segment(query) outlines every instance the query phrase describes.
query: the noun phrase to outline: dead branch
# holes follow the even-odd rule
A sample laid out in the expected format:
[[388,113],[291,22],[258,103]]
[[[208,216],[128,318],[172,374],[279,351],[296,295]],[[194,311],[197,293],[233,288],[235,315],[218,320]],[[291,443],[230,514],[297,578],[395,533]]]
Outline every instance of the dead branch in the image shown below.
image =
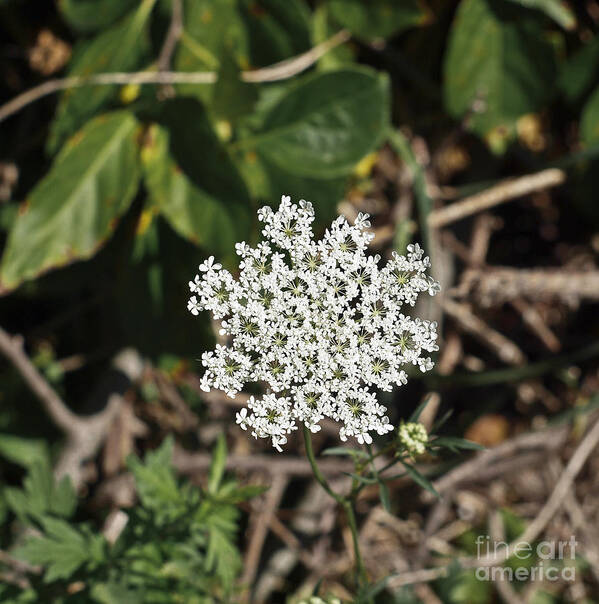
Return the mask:
[[[185,84],[214,84],[217,79],[217,73],[213,71],[203,72],[144,71],[131,73],[121,72],[96,74],[87,76],[72,76],[64,78],[49,80],[19,95],[0,107],[0,122],[19,111],[28,105],[44,97],[62,90],[86,86],[109,85],[141,85],[156,84],[160,85]],[[347,30],[341,30],[337,34],[306,52],[287,60],[263,68],[241,72],[241,80],[252,83],[271,82],[290,78],[306,70],[333,48],[345,42],[351,37]]]
[[467,305],[458,303],[446,297],[441,302],[444,311],[450,316],[466,331],[478,339],[496,353],[499,358],[506,363],[512,365],[522,365],[526,363],[526,357],[517,345],[500,333],[492,328],[480,318],[471,312]]
[[[546,430],[523,434],[512,438],[495,447],[481,452],[472,459],[460,465],[433,483],[436,490],[442,494],[457,487],[461,483],[472,480],[476,480],[486,469],[495,464],[522,453],[529,453],[537,451],[545,452],[560,448],[566,440],[569,429],[568,425]],[[422,497],[430,501],[433,496],[428,493],[424,493]]]
[[182,0],[172,0],[171,4],[172,8],[171,22],[158,59],[158,72],[164,72],[169,70],[172,56],[183,31],[183,7]]
[[599,270],[581,271],[572,272],[566,269],[525,269],[487,267],[483,270],[472,269],[465,272],[463,282],[455,291],[459,298],[470,297],[482,306],[496,306],[523,297],[533,300],[542,300],[552,302],[559,301],[572,306],[577,306],[582,300],[595,301],[599,300]]
[[562,184],[566,178],[565,172],[559,169],[551,168],[540,172],[504,181],[484,191],[439,209],[434,210],[429,214],[428,223],[431,228],[438,228],[500,204],[523,196],[533,192],[556,186]]
[[[56,476],[60,477],[68,474],[77,489],[83,479],[81,468],[82,463],[94,455],[104,441],[109,429],[120,410],[122,402],[121,395],[114,393],[110,395],[104,407],[100,412],[87,416],[77,415],[71,410],[32,363],[23,348],[22,338],[12,337],[0,327],[0,350],[18,371],[29,388],[37,397],[51,419],[65,434],[67,440],[55,469]],[[129,378],[133,378],[137,370],[136,353],[130,350],[126,350],[116,356],[113,364]]]
[[[306,459],[298,457],[266,455],[262,454],[252,454],[251,456],[241,455],[229,455],[225,464],[228,470],[234,470],[243,472],[260,470],[272,475],[285,474],[289,476],[299,476],[308,477],[313,475],[310,465]],[[205,472],[211,465],[211,455],[207,453],[190,453],[178,447],[175,447],[173,459],[173,463],[177,470],[183,474],[193,474],[197,472]],[[345,460],[330,458],[321,458],[319,462],[319,466],[324,474],[332,475],[344,472],[352,472],[354,468],[353,463]]]
[[252,531],[247,551],[244,560],[244,569],[243,574],[240,580],[240,584],[248,586],[252,584],[256,576],[258,570],[263,547],[270,528],[272,518],[274,517],[288,483],[288,478],[282,474],[278,474],[274,476],[269,490],[261,503],[261,508],[253,523]]

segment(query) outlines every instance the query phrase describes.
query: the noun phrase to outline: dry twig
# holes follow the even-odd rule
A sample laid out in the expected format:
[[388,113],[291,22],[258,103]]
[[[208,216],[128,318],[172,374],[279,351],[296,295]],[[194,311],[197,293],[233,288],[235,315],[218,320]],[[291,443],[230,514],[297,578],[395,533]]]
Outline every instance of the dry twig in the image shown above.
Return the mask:
[[428,223],[430,228],[438,228],[500,204],[523,196],[533,192],[562,184],[565,180],[566,176],[562,170],[551,168],[540,172],[505,181],[477,194],[439,209],[434,210],[429,214]]
[[[23,348],[22,339],[12,337],[0,327],[0,350],[18,371],[27,385],[37,397],[52,420],[66,435],[67,441],[56,467],[55,472],[58,478],[68,473],[76,489],[81,484],[83,477],[81,470],[82,463],[94,455],[104,441],[110,427],[120,411],[122,402],[120,393],[110,395],[103,410],[90,416],[80,416],[71,411],[30,360]],[[128,378],[133,378],[138,370],[135,360],[130,357],[137,354],[130,351],[123,351],[114,361]]]
[[[179,84],[214,84],[217,79],[217,73],[213,71],[203,72],[144,71],[131,73],[121,72],[96,74],[88,76],[72,76],[64,78],[49,80],[19,95],[0,107],[0,122],[32,103],[46,96],[62,90],[84,86],[103,85],[139,85],[156,84],[160,85]],[[341,30],[332,37],[304,53],[290,59],[263,68],[241,72],[241,79],[246,82],[257,83],[278,81],[290,78],[306,70],[333,48],[345,42],[351,37],[347,30]]]

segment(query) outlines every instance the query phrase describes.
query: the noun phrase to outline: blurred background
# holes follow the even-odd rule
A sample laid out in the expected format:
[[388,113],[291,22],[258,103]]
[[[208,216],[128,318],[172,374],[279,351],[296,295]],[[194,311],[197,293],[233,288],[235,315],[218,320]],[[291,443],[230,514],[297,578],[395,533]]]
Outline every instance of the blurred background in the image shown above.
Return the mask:
[[[298,440],[278,455],[237,428],[233,414],[245,402],[199,391],[200,353],[214,346],[215,332],[208,318],[187,313],[188,282],[210,254],[234,271],[236,241],[257,242],[256,209],[287,194],[314,202],[317,234],[339,213],[351,220],[361,211],[372,214],[373,250],[384,257],[418,241],[430,256],[444,293],[417,312],[440,323],[440,350],[433,373],[412,375],[408,385],[382,398],[396,424],[429,397],[420,421],[440,434],[467,438],[491,450],[422,456],[417,466],[443,496],[440,502],[405,476],[389,482],[390,503],[381,504],[376,484],[363,489],[358,508],[365,562],[373,581],[388,578],[366,602],[599,602],[599,459],[593,427],[598,398],[599,316],[599,1],[545,0],[0,0],[0,455],[0,602],[297,602],[318,587],[320,596],[353,601],[349,532],[342,514],[312,480]],[[575,580],[481,581],[459,561],[476,555],[476,536],[491,534],[510,540],[532,524],[538,529],[532,540],[578,538]],[[342,490],[349,470],[344,457],[327,457],[322,467]],[[316,443],[318,450],[337,443],[335,426],[325,426]],[[547,504],[559,483],[562,496],[547,518]],[[445,569],[431,577],[417,573],[432,567]]]

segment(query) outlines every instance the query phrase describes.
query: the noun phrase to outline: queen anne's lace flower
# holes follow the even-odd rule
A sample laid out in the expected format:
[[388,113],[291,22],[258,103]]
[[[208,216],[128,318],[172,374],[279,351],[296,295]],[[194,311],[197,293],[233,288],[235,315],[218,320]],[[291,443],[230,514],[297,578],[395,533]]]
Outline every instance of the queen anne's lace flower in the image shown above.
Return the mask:
[[244,242],[236,244],[240,272],[237,280],[211,257],[199,267],[200,273],[189,284],[192,294],[187,307],[194,315],[208,309],[221,324],[221,334],[228,336],[229,344],[203,354],[202,362],[206,369],[201,381],[202,389],[218,388],[233,398],[248,382],[266,383],[269,390],[261,399],[251,397],[246,407],[237,414],[237,423],[257,438],[268,437],[279,451],[300,421],[314,433],[320,429],[319,422],[326,417],[341,422],[340,438],[356,437],[359,443],[372,443],[371,432],[383,434],[393,429],[373,389],[390,391],[393,386],[407,383],[404,365],[415,364],[422,372],[432,369],[433,361],[424,352],[436,351],[436,323],[413,318],[401,312],[403,305],[413,306],[420,292],[434,295],[439,289],[438,283],[424,273],[431,264],[418,244],[410,245],[406,257],[394,253],[385,267],[378,267],[379,256],[367,256],[365,252],[373,235],[365,230],[370,226],[367,215],[359,214],[352,227],[342,216],[335,220],[320,241],[314,241],[311,226],[314,216],[312,205],[302,199],[297,206],[285,195],[276,213],[268,205],[258,210],[258,218],[264,223],[263,234],[267,240],[252,248]]

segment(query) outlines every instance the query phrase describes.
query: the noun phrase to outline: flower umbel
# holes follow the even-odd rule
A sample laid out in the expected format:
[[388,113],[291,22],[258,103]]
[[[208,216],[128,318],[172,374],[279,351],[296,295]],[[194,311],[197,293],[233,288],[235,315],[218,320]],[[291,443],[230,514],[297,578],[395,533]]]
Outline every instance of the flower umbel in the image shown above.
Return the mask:
[[280,451],[290,433],[302,422],[314,433],[320,429],[319,422],[326,417],[341,422],[340,438],[356,437],[359,443],[372,443],[371,433],[383,434],[392,430],[384,407],[378,403],[375,389],[386,391],[407,382],[404,365],[415,364],[422,372],[432,369],[433,361],[424,353],[436,351],[436,323],[411,317],[401,311],[404,305],[413,306],[421,291],[433,295],[439,291],[439,284],[424,273],[431,263],[417,244],[408,246],[407,257],[394,253],[385,266],[379,267],[380,256],[367,256],[365,252],[373,235],[365,230],[369,226],[368,215],[359,214],[352,227],[342,216],[336,219],[320,241],[314,241],[311,227],[314,217],[313,205],[303,200],[297,205],[284,195],[276,213],[268,205],[258,211],[265,239],[254,248],[242,242],[235,247],[241,258],[237,280],[211,257],[199,267],[200,272],[189,285],[192,292],[187,308],[194,314],[207,309],[221,322],[221,334],[228,336],[228,345],[203,354],[202,362],[206,370],[201,381],[202,389],[218,388],[233,398],[247,383],[265,382],[270,390],[261,398],[250,397],[247,407],[237,414],[237,423],[257,438],[271,438],[273,446]]

